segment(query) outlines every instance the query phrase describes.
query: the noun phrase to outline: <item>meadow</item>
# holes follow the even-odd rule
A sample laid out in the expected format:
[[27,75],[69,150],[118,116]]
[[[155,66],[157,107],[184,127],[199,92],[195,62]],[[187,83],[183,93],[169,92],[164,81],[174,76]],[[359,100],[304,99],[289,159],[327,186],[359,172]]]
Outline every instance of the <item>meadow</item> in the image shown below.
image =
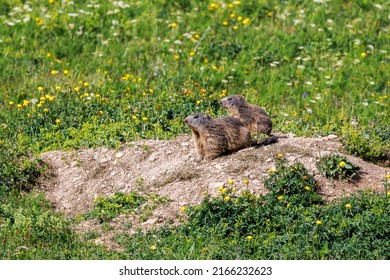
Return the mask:
[[178,227],[168,227],[152,232],[117,236],[117,242],[125,249],[121,253],[98,246],[86,237],[80,237],[72,230],[77,221],[55,212],[37,187],[36,179],[46,170],[38,156],[44,151],[100,147],[118,148],[126,142],[141,139],[171,139],[179,134],[190,132],[183,122],[185,116],[200,111],[215,116],[225,115],[219,104],[219,99],[232,94],[243,94],[249,102],[263,106],[272,116],[275,131],[303,136],[339,135],[347,152],[377,164],[387,164],[390,147],[390,69],[389,2],[384,0],[330,1],[325,0],[275,1],[197,1],[193,0],[173,1],[94,1],[62,0],[32,1],[0,0],[0,259],[227,259],[241,258],[288,259],[390,259],[388,187],[390,176],[384,173],[383,182],[387,192],[378,194],[367,192],[338,200],[329,204],[306,193],[290,193],[291,201],[303,201],[290,206],[276,204],[283,178],[275,177],[268,197],[254,197],[249,194],[233,196],[235,203],[227,204],[225,193],[218,199],[206,199],[202,205],[186,210],[189,219]]

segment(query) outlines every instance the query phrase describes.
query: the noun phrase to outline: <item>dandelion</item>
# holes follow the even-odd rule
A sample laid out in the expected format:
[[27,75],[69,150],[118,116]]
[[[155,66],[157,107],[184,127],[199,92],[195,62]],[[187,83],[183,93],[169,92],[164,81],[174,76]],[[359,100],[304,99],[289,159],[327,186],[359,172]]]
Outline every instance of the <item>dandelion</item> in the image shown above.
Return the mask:
[[64,70],[63,73],[64,75],[68,75],[69,74],[69,70]]
[[221,192],[223,193],[221,194],[226,194],[228,190],[225,188],[223,188]]
[[343,161],[342,160],[339,164],[339,166],[343,168],[344,166],[345,168],[346,163]]
[[19,109],[23,107],[22,104],[17,104],[17,108],[19,108]]
[[13,106],[15,103],[13,101],[9,101],[8,105],[9,104],[11,106]]
[[321,220],[317,220],[316,223],[317,225],[321,225],[322,223],[322,221]]
[[283,158],[284,154],[282,153],[278,153],[280,154],[277,154],[278,159],[279,158]]
[[61,122],[61,121],[58,117],[55,121],[56,124],[60,124]]
[[350,204],[346,204],[345,207],[347,209],[351,209],[352,207],[352,205]]
[[177,27],[177,23],[173,22],[173,24],[172,22],[170,26],[173,28],[176,28]]
[[311,189],[311,187],[310,186],[306,186],[305,189],[306,191],[310,191]]
[[228,182],[229,185],[231,185],[235,182],[231,179],[229,179]]
[[367,55],[367,53],[365,52],[363,52],[360,54],[362,58],[365,58]]
[[244,181],[243,179],[243,183],[246,185],[250,184],[249,183],[249,180],[245,179]]
[[180,58],[180,56],[178,55],[176,55],[174,56],[175,60],[179,60]]
[[148,121],[148,118],[147,117],[143,117],[142,120],[144,121]]
[[245,238],[249,241],[253,240],[253,236],[248,236]]
[[386,174],[386,179],[390,179],[390,174]]
[[241,17],[240,15],[237,19],[237,21],[242,21],[243,19],[242,15]]
[[201,103],[201,100],[197,100],[196,103],[198,105],[202,104]]
[[279,200],[283,200],[284,197],[281,195],[280,197],[279,195],[277,199]]
[[228,26],[228,21],[224,21],[223,24],[223,26]]
[[187,207],[184,206],[180,207],[180,211],[184,212],[185,210],[186,212],[186,208]]
[[251,21],[250,20],[249,18],[245,18],[242,22],[245,26],[247,24]]
[[61,86],[57,86],[54,88],[58,91],[60,91],[62,89]]
[[208,191],[204,191],[200,194],[205,195],[209,194],[206,192]]
[[227,196],[223,199],[227,202],[229,202],[231,200],[230,196]]
[[43,87],[39,86],[38,89],[38,91],[42,92],[44,89]]
[[98,114],[98,116],[101,116],[105,113],[103,111],[99,111]]
[[47,109],[46,107],[43,111],[45,112],[43,113],[48,113],[49,111],[48,107]]
[[152,250],[156,250],[157,247],[155,245],[151,245],[150,248]]
[[84,87],[88,87],[89,85],[89,83],[88,82],[84,82],[83,86],[84,84]]
[[196,54],[196,52],[192,51],[188,54],[191,56],[195,56]]
[[233,28],[234,30],[238,30],[238,26],[236,25],[234,25]]
[[54,75],[58,74],[57,73],[57,71],[55,70],[51,70],[51,74]]
[[132,119],[135,120],[137,119],[137,116],[136,115],[132,115]]

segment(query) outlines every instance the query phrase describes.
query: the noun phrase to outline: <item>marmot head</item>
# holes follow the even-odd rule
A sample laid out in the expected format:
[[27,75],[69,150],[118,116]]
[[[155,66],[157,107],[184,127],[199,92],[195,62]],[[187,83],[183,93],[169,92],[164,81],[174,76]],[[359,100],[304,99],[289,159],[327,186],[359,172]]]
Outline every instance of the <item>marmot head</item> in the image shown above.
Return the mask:
[[192,129],[199,129],[204,128],[209,126],[210,122],[212,119],[209,115],[202,113],[196,113],[190,115],[185,118],[185,124],[191,128]]
[[234,108],[241,106],[247,103],[243,97],[239,95],[233,95],[223,98],[220,102],[221,106],[225,108],[225,109]]

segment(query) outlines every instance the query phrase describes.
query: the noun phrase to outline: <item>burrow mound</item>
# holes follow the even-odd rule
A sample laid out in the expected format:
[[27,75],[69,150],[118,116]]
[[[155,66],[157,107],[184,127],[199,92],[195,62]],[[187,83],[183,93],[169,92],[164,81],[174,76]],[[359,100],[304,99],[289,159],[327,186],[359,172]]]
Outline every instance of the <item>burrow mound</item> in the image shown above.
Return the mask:
[[[203,191],[216,196],[218,186],[225,185],[230,178],[240,186],[245,178],[250,181],[247,188],[256,194],[263,194],[267,192],[263,184],[264,179],[269,176],[267,171],[274,168],[276,154],[283,153],[288,162],[299,161],[313,174],[319,185],[318,193],[328,200],[367,188],[378,189],[383,188],[383,180],[386,173],[386,168],[369,163],[349,155],[345,155],[352,163],[361,167],[359,180],[348,182],[329,180],[320,175],[316,169],[315,164],[321,156],[336,153],[340,155],[342,146],[336,136],[313,138],[304,138],[285,135],[275,144],[258,148],[248,148],[233,154],[219,157],[209,162],[198,162],[192,138],[188,135],[181,135],[173,140],[147,140],[128,143],[116,150],[104,148],[82,149],[75,151],[53,151],[44,153],[40,156],[48,167],[48,171],[41,179],[42,189],[58,211],[62,211],[68,216],[73,216],[87,212],[93,208],[96,195],[109,196],[117,192],[127,193],[134,191],[143,194],[155,194],[168,197],[171,202],[158,206],[146,222],[137,222],[137,217],[123,215],[112,221],[113,226],[119,228],[125,220],[132,220],[133,228],[138,227],[145,229],[163,224],[169,221],[174,223],[178,221],[181,206],[199,204],[204,197]],[[96,222],[90,221],[79,226],[84,231],[97,226]]]

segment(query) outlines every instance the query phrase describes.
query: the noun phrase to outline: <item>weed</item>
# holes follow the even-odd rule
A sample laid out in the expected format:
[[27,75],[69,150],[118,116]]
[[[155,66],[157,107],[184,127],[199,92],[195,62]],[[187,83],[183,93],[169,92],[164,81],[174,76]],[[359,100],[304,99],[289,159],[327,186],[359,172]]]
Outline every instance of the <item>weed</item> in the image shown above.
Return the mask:
[[359,173],[360,167],[353,164],[349,161],[345,156],[335,155],[324,156],[318,161],[316,165],[319,172],[324,176],[328,178],[340,179],[344,180],[349,179],[353,179]]

